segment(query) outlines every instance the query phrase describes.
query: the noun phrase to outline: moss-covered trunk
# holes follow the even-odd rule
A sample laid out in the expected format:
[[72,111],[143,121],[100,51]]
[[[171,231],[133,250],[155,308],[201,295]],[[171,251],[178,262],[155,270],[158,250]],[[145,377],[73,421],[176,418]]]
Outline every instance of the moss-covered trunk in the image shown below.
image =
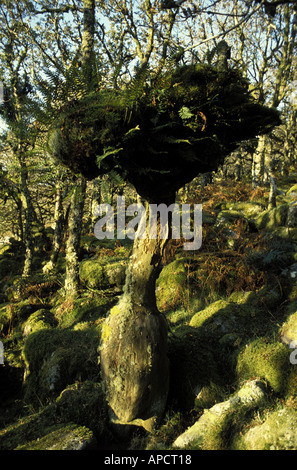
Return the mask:
[[[103,328],[101,347],[101,362],[102,374],[106,389],[107,397],[114,420],[121,423],[134,423],[142,425],[149,430],[163,414],[167,399],[169,378],[169,363],[167,357],[167,325],[165,317],[157,310],[155,292],[155,284],[161,268],[161,261],[167,239],[161,239],[159,231],[156,239],[150,239],[147,233],[145,239],[135,238],[132,255],[127,270],[124,292],[117,305],[112,308]],[[159,226],[159,218],[155,221]]]
[[28,187],[28,172],[26,164],[22,155],[19,158],[21,169],[21,183],[24,205],[25,203],[25,222],[24,239],[26,247],[26,251],[23,272],[23,277],[27,277],[31,274],[34,252],[34,243],[32,230],[33,230],[34,209],[30,191]]
[[76,183],[72,194],[69,218],[68,224],[69,228],[69,234],[66,246],[66,268],[65,289],[67,297],[72,297],[77,294],[79,283],[79,252],[81,235],[83,211],[85,199],[86,187],[86,180],[82,177],[80,182]]

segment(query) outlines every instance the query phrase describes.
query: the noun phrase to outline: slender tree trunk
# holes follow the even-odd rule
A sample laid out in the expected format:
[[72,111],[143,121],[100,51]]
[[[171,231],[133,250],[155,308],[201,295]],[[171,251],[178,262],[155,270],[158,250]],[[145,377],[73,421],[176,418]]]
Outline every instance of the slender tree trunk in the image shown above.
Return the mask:
[[94,51],[93,49],[94,45],[95,23],[95,0],[83,0],[84,23],[84,27],[82,41],[82,65],[84,72],[84,76],[88,89],[90,90],[92,89],[95,70],[94,65]]
[[274,175],[271,174],[270,177],[270,191],[269,198],[268,209],[271,209],[276,207],[276,203],[277,187],[276,180],[274,176]]
[[[66,271],[65,288],[67,297],[71,297],[77,295],[79,284],[79,262],[78,258],[80,243],[82,224],[82,220],[86,191],[86,180],[81,178],[80,184],[75,185],[71,201],[71,205],[68,224],[69,228],[69,234],[66,246]],[[83,0],[84,25],[81,49],[81,59],[84,76],[88,91],[92,90],[92,80],[94,69],[93,52],[95,25],[95,0]]]
[[54,231],[53,244],[51,256],[51,261],[53,265],[55,265],[61,248],[62,240],[62,233],[64,216],[63,211],[63,184],[61,180],[62,179],[58,179],[56,190],[55,206],[54,217]]
[[19,157],[19,161],[21,166],[21,184],[25,205],[25,218],[24,239],[26,247],[25,259],[22,277],[26,277],[30,275],[32,270],[32,265],[34,253],[34,244],[32,231],[33,229],[34,209],[30,192],[28,186],[28,171],[26,165],[21,157]]
[[81,235],[83,211],[86,191],[86,180],[82,177],[80,181],[76,183],[72,194],[68,225],[69,229],[69,233],[66,246],[66,268],[65,289],[67,297],[73,297],[77,294],[79,286],[79,252]]
[[264,160],[265,150],[266,136],[264,135],[260,135],[262,136],[259,136],[257,148],[254,153],[253,155],[252,172],[252,181],[253,189],[255,189],[262,184],[264,172]]
[[92,196],[91,209],[91,220],[92,228],[93,228],[98,217],[95,214],[97,206],[100,204],[101,200],[101,179],[97,178],[93,180]]
[[18,196],[16,199],[15,197],[15,202],[17,209],[18,229],[19,227],[18,235],[21,241],[24,242],[24,235],[23,216],[23,205],[22,201]]
[[43,271],[46,272],[50,272],[55,268],[62,243],[63,231],[64,216],[63,211],[63,184],[60,171],[58,171],[57,176],[56,193],[55,197],[54,220],[54,232],[51,255],[49,262],[44,266]]
[[[158,310],[156,305],[155,284],[161,269],[161,260],[167,240],[161,239],[158,231],[158,238],[150,239],[147,233],[145,239],[135,238],[132,255],[127,271],[124,292],[117,305],[112,308],[105,322],[102,333],[101,350],[101,370],[113,421],[123,424],[129,423],[142,425],[149,431],[162,416],[167,400],[169,377],[169,365],[167,357],[167,323],[165,318]],[[143,224],[148,213],[148,209],[141,220]],[[157,224],[161,223],[158,218]]]

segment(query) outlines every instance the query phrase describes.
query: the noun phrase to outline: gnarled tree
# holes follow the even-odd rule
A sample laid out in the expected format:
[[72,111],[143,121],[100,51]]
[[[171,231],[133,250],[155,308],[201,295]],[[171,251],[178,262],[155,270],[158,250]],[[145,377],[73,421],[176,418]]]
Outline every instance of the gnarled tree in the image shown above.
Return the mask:
[[[240,141],[268,132],[279,123],[279,116],[276,111],[253,102],[248,90],[248,84],[238,71],[227,67],[223,70],[209,65],[182,66],[171,73],[160,75],[152,86],[147,85],[147,74],[143,70],[126,90],[118,92],[103,89],[75,102],[62,111],[61,116],[50,131],[48,143],[51,153],[61,162],[90,179],[114,169],[135,186],[138,193],[149,203],[164,203],[168,205],[174,202],[176,191],[200,173],[216,170],[228,154],[235,149]],[[101,350],[101,365],[109,402],[115,420],[124,423],[146,421],[146,428],[162,415],[167,399],[169,368],[166,352],[167,328],[165,320],[156,307],[155,282],[160,270],[160,264],[166,241],[158,237],[152,240],[148,237],[136,239],[127,273],[124,292],[118,304],[111,310],[103,328]]]

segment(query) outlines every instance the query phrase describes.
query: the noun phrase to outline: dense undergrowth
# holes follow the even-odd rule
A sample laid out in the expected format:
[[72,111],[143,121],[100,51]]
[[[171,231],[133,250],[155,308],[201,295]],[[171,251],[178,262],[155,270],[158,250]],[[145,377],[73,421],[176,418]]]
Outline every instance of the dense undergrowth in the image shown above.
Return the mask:
[[[13,240],[0,250],[0,338],[4,346],[4,365],[0,365],[0,449],[72,448],[63,443],[72,428],[77,441],[96,448],[169,449],[189,426],[215,418],[216,427],[205,425],[203,433],[197,430],[194,439],[186,441],[185,448],[210,449],[265,448],[296,449],[297,445],[291,432],[297,420],[297,366],[291,361],[291,342],[297,338],[297,229],[292,211],[297,195],[294,190],[297,174],[280,180],[276,209],[267,210],[268,190],[264,188],[253,191],[248,183],[231,181],[217,182],[202,189],[193,182],[186,191],[179,194],[179,200],[203,204],[203,240],[201,249],[196,252],[183,252],[182,241],[169,242],[165,256],[163,269],[157,282],[156,293],[159,310],[166,316],[169,326],[169,356],[171,367],[171,382],[166,413],[159,427],[149,434],[141,428],[133,427],[132,432],[121,433],[110,424],[100,378],[99,346],[102,325],[109,310],[115,303],[123,288],[125,272],[132,244],[109,240],[97,241],[92,233],[85,233],[82,239],[80,271],[81,290],[76,299],[66,299],[64,289],[65,255],[61,250],[55,272],[46,275],[42,269],[51,253],[40,249],[34,260],[34,274],[25,280],[21,277],[24,249],[22,244]],[[236,394],[245,383],[259,380],[265,389],[265,399],[254,408],[243,406]]]

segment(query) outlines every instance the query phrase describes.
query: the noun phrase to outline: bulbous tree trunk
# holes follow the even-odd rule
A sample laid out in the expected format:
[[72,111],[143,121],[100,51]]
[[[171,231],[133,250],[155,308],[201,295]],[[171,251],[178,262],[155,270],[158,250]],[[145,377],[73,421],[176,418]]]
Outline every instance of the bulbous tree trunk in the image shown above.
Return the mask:
[[[158,310],[156,304],[155,288],[156,280],[160,272],[162,256],[168,239],[161,239],[159,231],[156,239],[150,239],[147,232],[145,239],[135,238],[133,250],[127,271],[124,292],[117,305],[112,308],[105,322],[102,333],[101,350],[101,370],[113,421],[123,424],[139,424],[150,430],[161,417],[164,411],[167,399],[169,382],[169,362],[167,356],[167,323],[165,318]],[[167,226],[172,227],[169,220]],[[147,217],[147,210],[143,217]],[[159,217],[156,222],[160,224]]]

